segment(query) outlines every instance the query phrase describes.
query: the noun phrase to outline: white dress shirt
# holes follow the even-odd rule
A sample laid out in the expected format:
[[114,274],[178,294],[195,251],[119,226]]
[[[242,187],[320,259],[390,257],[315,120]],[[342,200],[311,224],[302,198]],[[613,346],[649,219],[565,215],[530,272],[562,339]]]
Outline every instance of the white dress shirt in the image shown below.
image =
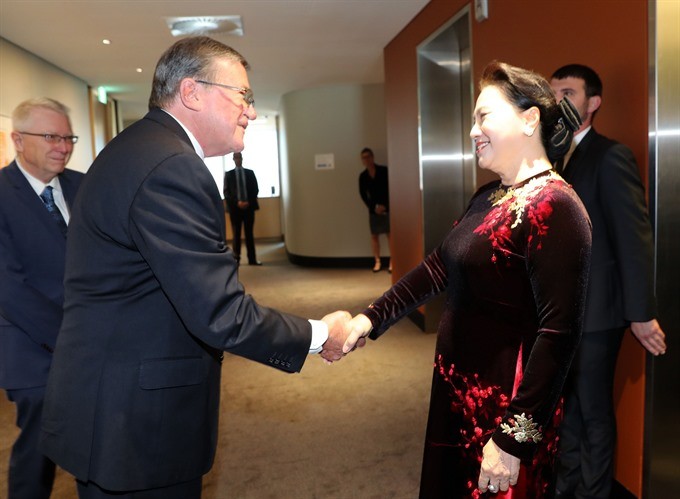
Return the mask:
[[29,174],[22,166],[18,158],[15,158],[18,168],[28,181],[31,186],[39,197],[47,186],[51,186],[53,189],[52,191],[55,204],[61,213],[67,226],[70,218],[70,213],[61,188],[58,176],[55,176],[50,182],[46,184]]

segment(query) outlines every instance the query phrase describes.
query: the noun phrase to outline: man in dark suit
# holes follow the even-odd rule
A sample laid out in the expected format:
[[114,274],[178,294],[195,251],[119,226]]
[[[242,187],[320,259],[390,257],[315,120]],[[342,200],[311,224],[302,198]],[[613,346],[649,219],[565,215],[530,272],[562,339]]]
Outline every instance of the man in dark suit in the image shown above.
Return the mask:
[[349,313],[341,312],[324,317],[322,321],[310,321],[258,305],[238,281],[237,264],[225,241],[225,214],[220,192],[202,158],[241,151],[247,123],[257,117],[243,57],[231,48],[208,37],[190,37],[179,40],[163,54],[156,67],[148,114],[113,139],[95,160],[83,182],[73,210],[66,257],[64,318],[47,387],[40,445],[45,454],[76,477],[79,497],[191,499],[201,496],[201,478],[212,466],[217,439],[222,351],[228,351],[289,373],[300,371],[308,353],[318,351],[329,361],[341,359]]
[[23,102],[13,111],[11,136],[16,150],[16,159],[7,167],[0,169],[0,387],[5,389],[9,400],[16,404],[19,436],[13,446],[9,465],[8,494],[9,499],[33,498],[37,499],[50,497],[55,473],[55,464],[41,454],[38,448],[41,415],[46,383],[62,317],[64,267],[66,235],[69,213],[82,177],[81,173],[65,169],[77,138],[73,135],[67,108],[53,99],[39,98]]
[[255,216],[255,211],[259,209],[258,197],[259,189],[254,171],[242,167],[242,156],[241,152],[234,152],[233,157],[235,168],[227,172],[224,179],[224,194],[233,230],[233,251],[237,260],[240,260],[241,246],[241,231],[244,227],[247,252],[249,265],[263,265],[256,259],[256,254],[253,231]]
[[656,304],[654,294],[653,239],[645,201],[645,193],[632,152],[625,146],[598,134],[592,127],[592,120],[601,103],[602,85],[600,78],[591,68],[575,64],[561,67],[552,76],[551,84],[558,99],[567,96],[579,110],[583,124],[575,134],[572,151],[562,167],[562,175],[573,187],[582,200],[591,218],[593,231],[592,258],[582,339],[565,390],[565,413],[561,428],[560,453],[558,469],[557,498],[609,498],[613,474],[613,457],[616,440],[616,425],[612,391],[616,361],[624,332],[628,326],[643,346],[654,355],[665,354],[665,336],[656,319]]

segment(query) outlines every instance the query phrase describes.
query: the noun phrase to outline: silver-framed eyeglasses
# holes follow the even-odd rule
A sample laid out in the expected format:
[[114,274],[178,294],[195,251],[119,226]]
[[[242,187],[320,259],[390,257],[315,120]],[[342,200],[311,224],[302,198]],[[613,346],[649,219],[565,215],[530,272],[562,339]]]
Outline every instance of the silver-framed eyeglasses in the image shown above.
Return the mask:
[[195,80],[196,82],[208,85],[212,85],[236,91],[240,93],[243,97],[248,106],[254,106],[255,101],[254,96],[252,89],[245,87],[239,87],[223,84],[201,80]]
[[62,142],[69,144],[73,144],[77,143],[79,137],[72,135],[67,136],[63,136],[56,134],[51,134],[47,133],[43,134],[26,132],[18,132],[19,134],[24,135],[28,135],[32,136],[43,137],[45,141],[49,144],[59,144]]

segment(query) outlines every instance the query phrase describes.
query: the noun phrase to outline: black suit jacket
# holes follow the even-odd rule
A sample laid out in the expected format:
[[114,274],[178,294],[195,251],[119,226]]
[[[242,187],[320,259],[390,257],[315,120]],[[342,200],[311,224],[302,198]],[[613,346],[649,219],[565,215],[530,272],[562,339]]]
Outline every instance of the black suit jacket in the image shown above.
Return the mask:
[[199,477],[211,468],[216,445],[220,391],[221,352],[225,350],[288,372],[300,371],[312,340],[309,321],[259,306],[238,282],[237,264],[225,242],[224,208],[216,184],[179,124],[165,112],[156,108],[111,141],[96,159],[85,178],[72,213],[66,259],[64,318],[48,383],[43,415],[42,449],[48,457],[81,480],[91,480],[108,490],[131,490],[161,487]]
[[[0,387],[7,389],[21,389],[45,385],[62,317],[65,239],[56,223],[15,162],[0,170]],[[58,178],[67,204],[71,207],[83,174],[72,170],[65,170]]]
[[593,235],[591,264],[584,327],[584,332],[604,330],[627,326],[631,321],[646,321],[656,317],[653,278],[653,238],[645,201],[645,192],[634,157],[629,148],[605,137],[591,129],[578,145],[562,175],[573,187],[582,200],[592,221]]
[[[225,173],[223,190],[229,213],[239,209],[237,205],[238,201],[236,179],[236,171],[233,169]],[[258,197],[259,189],[255,173],[249,169],[243,168],[245,175],[245,179],[247,195],[247,201],[250,203],[248,209],[255,211],[259,209]]]

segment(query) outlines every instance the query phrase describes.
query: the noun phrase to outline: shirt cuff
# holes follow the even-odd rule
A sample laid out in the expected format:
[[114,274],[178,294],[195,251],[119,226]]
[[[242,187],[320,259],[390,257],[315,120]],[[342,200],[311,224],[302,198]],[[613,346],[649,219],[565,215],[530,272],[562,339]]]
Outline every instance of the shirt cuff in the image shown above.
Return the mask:
[[321,352],[324,343],[327,341],[329,333],[328,332],[328,327],[326,323],[322,321],[318,320],[312,320],[310,319],[308,320],[312,327],[312,338],[309,350],[309,354],[315,354]]

